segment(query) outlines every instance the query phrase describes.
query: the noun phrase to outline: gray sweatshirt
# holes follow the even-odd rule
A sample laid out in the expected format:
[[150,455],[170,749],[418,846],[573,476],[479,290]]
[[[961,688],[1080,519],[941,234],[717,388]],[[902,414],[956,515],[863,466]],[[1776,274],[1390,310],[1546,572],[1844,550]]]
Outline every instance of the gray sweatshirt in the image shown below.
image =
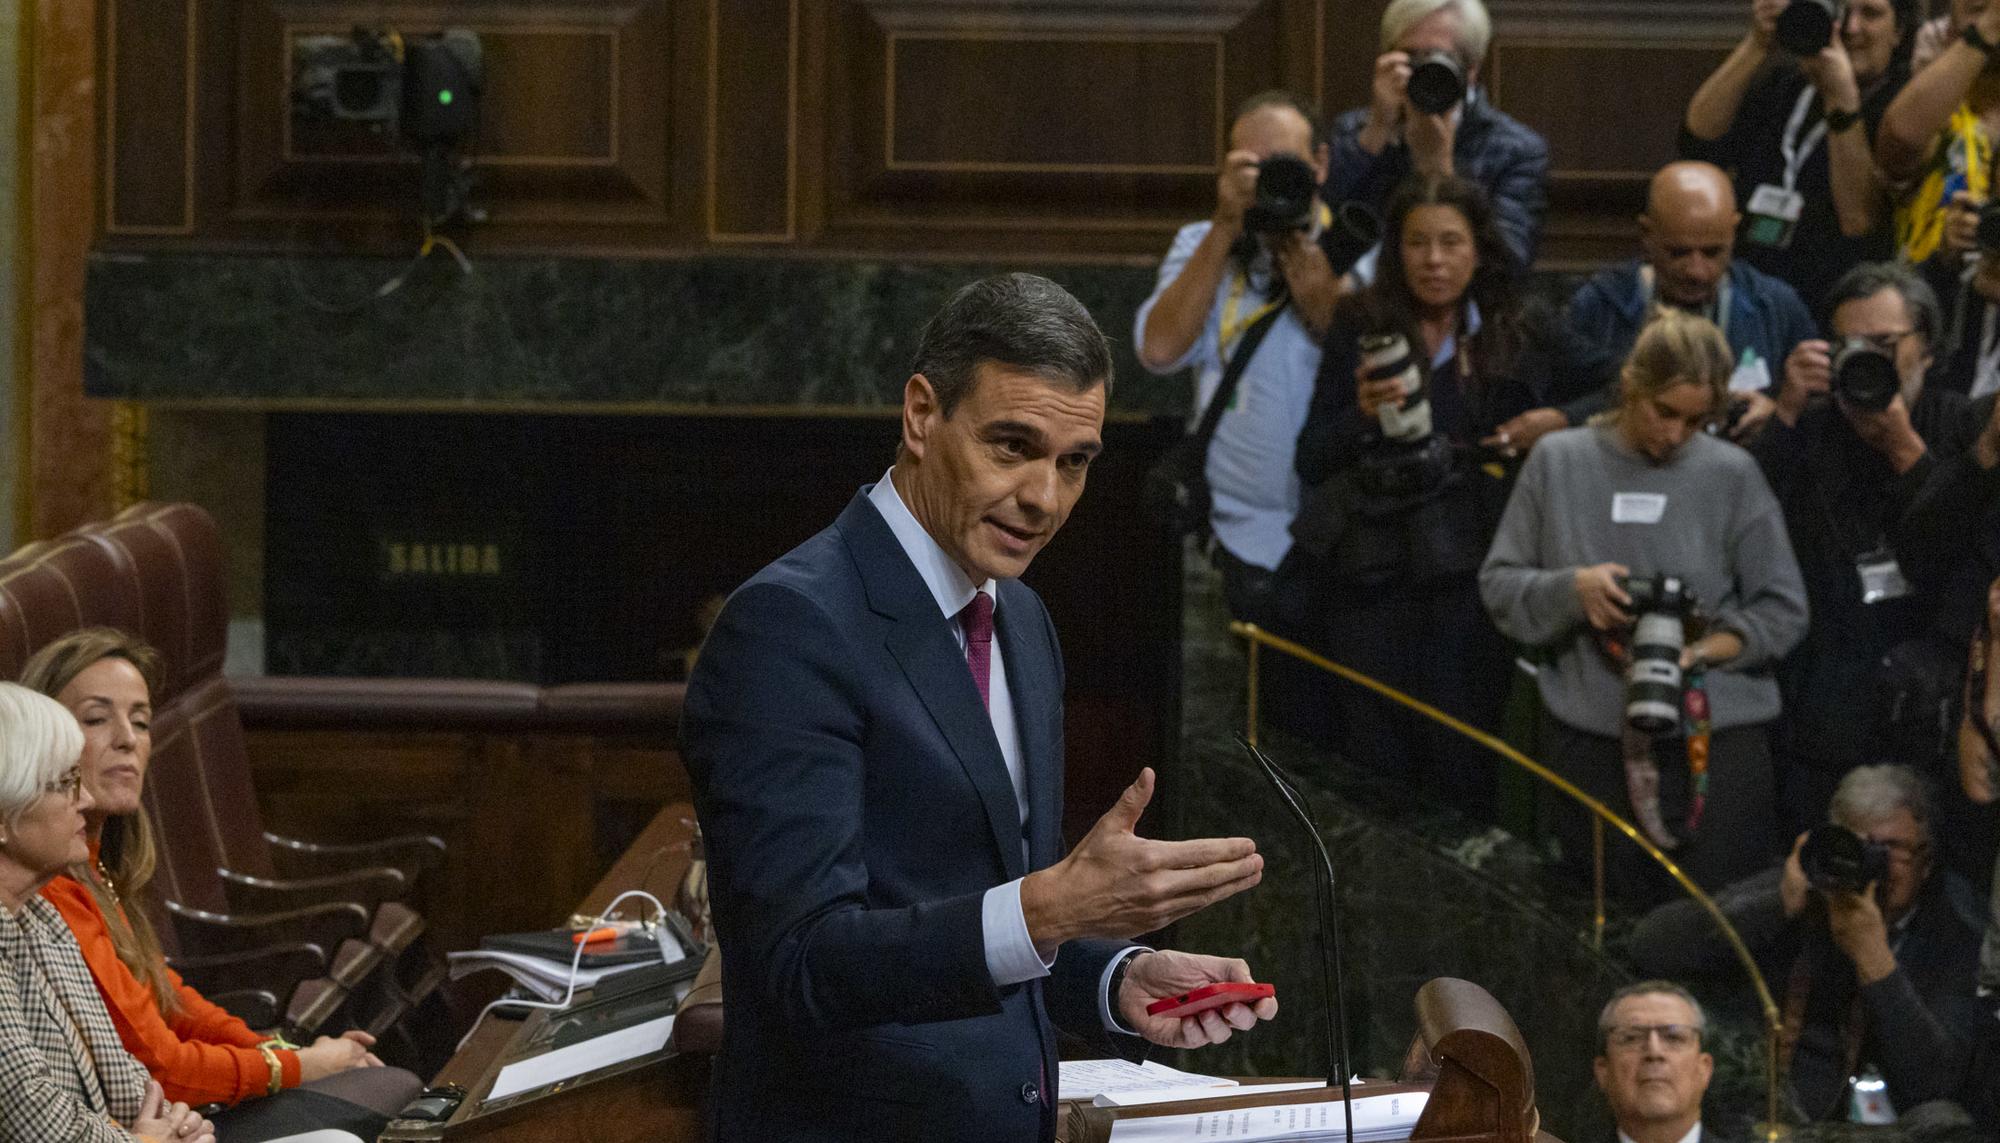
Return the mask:
[[1710,671],[1707,682],[1715,729],[1768,722],[1780,713],[1779,690],[1768,669],[1803,637],[1808,617],[1805,592],[1778,503],[1748,451],[1705,434],[1697,434],[1665,465],[1656,464],[1626,444],[1613,425],[1592,425],[1550,434],[1537,443],[1523,469],[1479,576],[1482,599],[1500,630],[1521,643],[1550,648],[1554,658],[1538,674],[1540,695],[1554,717],[1580,730],[1618,736],[1624,709],[1624,679],[1594,642],[1573,580],[1576,568],[1608,562],[1624,564],[1636,578],[1664,572],[1682,577],[1695,592],[1702,615],[1743,637],[1743,655]]

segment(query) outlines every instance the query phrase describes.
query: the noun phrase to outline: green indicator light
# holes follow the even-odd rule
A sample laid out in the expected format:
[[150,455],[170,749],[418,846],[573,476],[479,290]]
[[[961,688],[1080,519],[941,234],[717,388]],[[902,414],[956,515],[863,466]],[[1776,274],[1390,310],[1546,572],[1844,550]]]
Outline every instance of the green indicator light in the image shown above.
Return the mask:
[[452,91],[449,89],[441,89],[438,94],[438,100],[441,105],[448,105],[452,103],[454,98]]

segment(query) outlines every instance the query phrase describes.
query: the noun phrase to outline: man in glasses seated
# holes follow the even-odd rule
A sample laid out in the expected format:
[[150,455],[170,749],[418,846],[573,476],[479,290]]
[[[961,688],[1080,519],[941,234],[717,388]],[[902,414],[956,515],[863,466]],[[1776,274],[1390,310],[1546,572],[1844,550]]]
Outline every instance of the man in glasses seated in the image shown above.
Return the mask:
[[[1787,1031],[1785,1068],[1795,1108],[1811,1120],[1944,1125],[1966,1121],[1965,1104],[1983,1115],[1991,1077],[1972,1075],[1971,1059],[1991,1020],[1974,998],[1974,983],[1983,926],[1982,903],[1966,882],[1934,863],[1931,802],[1923,778],[1906,766],[1871,764],[1851,771],[1835,790],[1828,821],[1854,836],[1848,860],[1833,859],[1820,830],[1801,835],[1783,866],[1723,889],[1716,900],[1753,948],[1781,1007]],[[1737,973],[1725,939],[1693,901],[1680,901],[1658,908],[1635,927],[1631,948],[1643,972]]]
[[1599,1016],[1600,1052],[1594,1063],[1595,1079],[1613,1113],[1620,1143],[1720,1143],[1719,1138],[1702,1123],[1702,1101],[1714,1070],[1714,1059],[1702,1046],[1707,1021],[1698,1003],[1683,987],[1656,979],[1626,986],[1614,994]]

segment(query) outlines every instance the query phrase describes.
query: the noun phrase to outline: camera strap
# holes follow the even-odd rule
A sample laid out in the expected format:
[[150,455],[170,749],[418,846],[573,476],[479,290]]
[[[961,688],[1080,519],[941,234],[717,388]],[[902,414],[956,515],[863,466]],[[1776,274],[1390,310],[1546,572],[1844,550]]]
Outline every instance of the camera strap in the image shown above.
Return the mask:
[[[1705,667],[1698,663],[1683,674],[1681,736],[1684,742],[1689,772],[1689,800],[1683,830],[1690,838],[1697,832],[1704,817],[1709,786],[1710,756],[1713,730],[1711,708],[1707,692]],[[1627,792],[1635,822],[1653,843],[1663,850],[1675,850],[1685,841],[1666,825],[1660,807],[1660,775],[1653,748],[1658,739],[1625,723],[1621,728],[1620,745]],[[1632,663],[1632,645],[1622,636],[1598,632],[1598,647],[1625,675]]]
[[[1233,279],[1230,292],[1225,302],[1219,325],[1217,345],[1218,363],[1227,370],[1233,360],[1232,345],[1265,317],[1282,309],[1288,299],[1281,290],[1275,298],[1265,302],[1247,316],[1240,316],[1242,304],[1249,288],[1249,272],[1239,270]],[[1248,345],[1254,351],[1255,342]]]
[[1814,460],[1820,450],[1808,448],[1803,459],[1803,478],[1810,487],[1827,534],[1838,554],[1855,569],[1862,603],[1867,604],[1889,602],[1908,597],[1916,592],[1901,569],[1898,558],[1888,541],[1886,530],[1879,528],[1873,533],[1873,543],[1864,550],[1850,541],[1842,516],[1834,511]]

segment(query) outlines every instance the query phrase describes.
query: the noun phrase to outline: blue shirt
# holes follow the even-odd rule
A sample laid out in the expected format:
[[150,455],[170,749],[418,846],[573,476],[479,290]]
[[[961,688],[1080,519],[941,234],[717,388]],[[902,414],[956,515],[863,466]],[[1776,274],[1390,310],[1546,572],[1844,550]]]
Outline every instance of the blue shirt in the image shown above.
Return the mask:
[[[1258,347],[1243,374],[1230,407],[1219,422],[1207,457],[1206,476],[1212,495],[1211,526],[1217,540],[1239,561],[1274,570],[1291,548],[1290,526],[1298,511],[1300,484],[1293,467],[1296,442],[1310,407],[1321,358],[1320,344],[1289,306]],[[1220,342],[1221,324],[1232,292],[1241,291],[1238,320],[1258,311],[1271,297],[1232,272],[1219,286],[1201,335],[1181,358],[1154,372],[1162,374],[1195,369],[1196,393],[1189,424],[1196,423],[1219,387],[1224,364]],[[1160,268],[1155,291],[1136,314],[1134,344],[1142,350],[1145,326],[1160,296],[1175,281],[1212,225],[1206,221],[1182,227]]]

